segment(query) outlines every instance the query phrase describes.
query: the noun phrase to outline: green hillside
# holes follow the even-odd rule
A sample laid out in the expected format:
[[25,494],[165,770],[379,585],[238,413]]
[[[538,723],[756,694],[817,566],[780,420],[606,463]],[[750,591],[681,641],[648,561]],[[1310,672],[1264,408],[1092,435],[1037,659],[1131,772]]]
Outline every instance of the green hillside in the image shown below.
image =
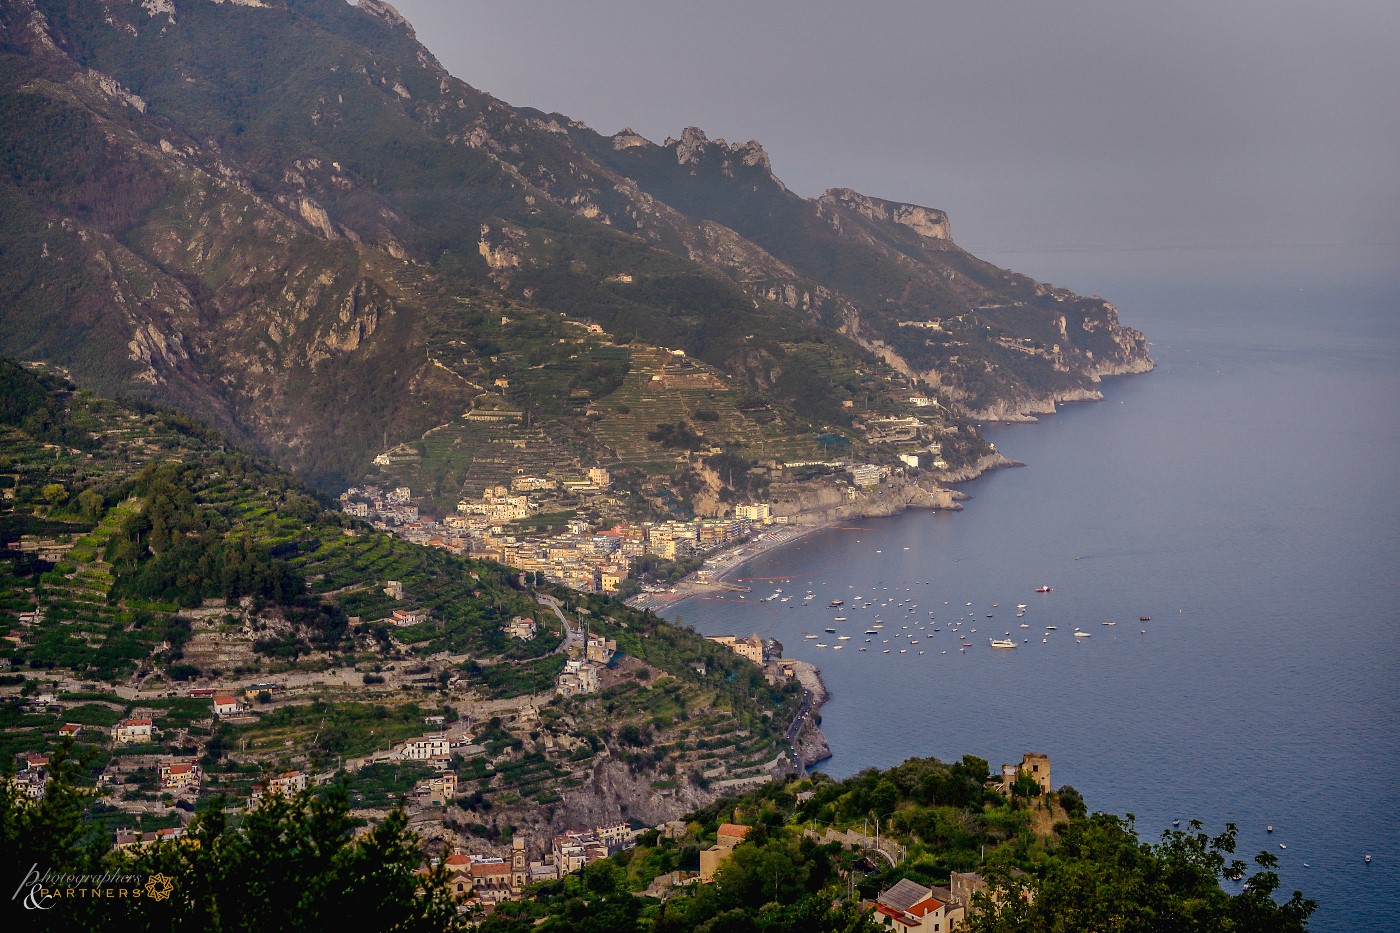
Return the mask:
[[[269,764],[325,769],[425,731],[424,717],[439,709],[486,710],[476,728],[487,755],[456,763],[464,791],[489,809],[559,803],[562,792],[587,784],[595,767],[607,761],[658,785],[659,796],[705,793],[711,772],[763,780],[787,753],[783,733],[800,700],[795,686],[771,687],[755,666],[693,633],[600,596],[588,598],[545,583],[524,587],[518,575],[503,567],[404,542],[331,510],[319,494],[276,466],[231,448],[219,435],[174,412],[125,406],[77,389],[59,376],[0,362],[7,401],[0,414],[0,630],[0,656],[11,670],[0,690],[9,717],[4,744],[11,753],[56,750],[64,721],[99,727],[79,736],[84,772],[91,783],[118,750],[105,741],[106,728],[121,717],[149,716],[161,734],[144,753],[203,754],[208,774],[203,793],[244,794]],[[567,660],[561,619],[615,643],[618,654],[597,694],[556,700],[553,687]],[[279,690],[251,703],[253,718],[239,723],[211,720],[209,699],[184,699],[191,688],[271,683]],[[504,625],[518,616],[535,620],[540,634],[528,642],[508,637]],[[44,690],[56,693],[51,707],[27,711],[21,701]],[[406,626],[391,620],[396,610],[424,613]],[[402,599],[387,593],[389,580],[400,585]]]

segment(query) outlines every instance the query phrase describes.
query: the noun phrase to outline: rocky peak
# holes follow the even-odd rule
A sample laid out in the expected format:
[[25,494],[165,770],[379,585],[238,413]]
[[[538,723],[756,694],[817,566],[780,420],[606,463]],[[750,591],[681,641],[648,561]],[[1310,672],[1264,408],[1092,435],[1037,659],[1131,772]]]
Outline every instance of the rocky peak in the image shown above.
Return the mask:
[[[674,148],[678,165],[693,165],[712,151],[719,156],[723,172],[728,177],[734,177],[738,165],[761,169],[779,188],[784,187],[772,174],[769,156],[757,140],[731,146],[723,138],[709,139],[703,130],[692,126],[684,129],[679,140],[668,137],[662,145],[667,148]],[[618,137],[614,137],[614,148],[625,148],[617,142]],[[641,143],[628,143],[628,145],[638,145]]]
[[694,126],[685,128],[679,141],[669,137],[663,145],[669,148],[674,146],[678,163],[683,165],[692,164],[697,161],[709,144],[709,140],[703,130]]
[[611,138],[612,147],[616,150],[649,146],[653,144],[647,139],[628,127],[621,130]]
[[757,140],[751,140],[746,143],[732,148],[731,152],[741,160],[744,165],[752,167],[760,167],[771,175],[771,165],[769,156]]
[[403,27],[410,37],[416,37],[413,27],[403,15],[395,8],[384,0],[358,0],[357,8],[382,20],[392,27]]
[[946,213],[940,210],[905,203],[888,201],[864,195],[847,188],[833,188],[825,192],[818,200],[818,205],[824,207],[839,206],[852,210],[873,221],[890,222],[907,227],[924,238],[939,240],[951,240],[950,227]]

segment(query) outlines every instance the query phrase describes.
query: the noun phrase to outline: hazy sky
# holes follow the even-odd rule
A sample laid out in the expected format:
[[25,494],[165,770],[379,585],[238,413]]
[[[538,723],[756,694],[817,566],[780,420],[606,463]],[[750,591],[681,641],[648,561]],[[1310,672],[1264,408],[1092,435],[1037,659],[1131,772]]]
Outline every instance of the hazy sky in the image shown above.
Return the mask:
[[1144,269],[1200,266],[1268,274],[1273,267],[1368,263],[1372,270],[1400,274],[1400,3],[1395,0],[1181,0],[1152,4],[1127,0],[867,0],[837,3],[826,0],[491,0],[393,0],[452,73],[510,103],[561,112],[608,134],[627,126],[658,142],[692,124],[728,141],[759,140],[769,152],[775,172],[791,189],[810,197],[833,185],[946,209],[959,243],[1011,266],[1022,253],[1043,267],[1021,269],[1050,278],[1044,253],[1113,250]]

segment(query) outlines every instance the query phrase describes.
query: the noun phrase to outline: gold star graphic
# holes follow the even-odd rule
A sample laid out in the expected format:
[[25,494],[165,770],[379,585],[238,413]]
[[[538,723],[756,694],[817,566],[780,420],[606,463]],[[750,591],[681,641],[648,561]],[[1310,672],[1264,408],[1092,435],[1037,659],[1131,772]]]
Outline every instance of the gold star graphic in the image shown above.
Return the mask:
[[158,872],[150,877],[144,886],[148,896],[154,901],[161,901],[171,896],[173,889],[173,879]]

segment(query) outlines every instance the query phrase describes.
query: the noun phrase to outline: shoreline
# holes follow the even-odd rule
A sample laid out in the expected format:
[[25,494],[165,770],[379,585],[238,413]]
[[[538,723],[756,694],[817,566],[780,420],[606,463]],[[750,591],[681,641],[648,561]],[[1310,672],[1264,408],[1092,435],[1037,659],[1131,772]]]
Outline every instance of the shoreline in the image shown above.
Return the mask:
[[769,552],[799,541],[815,533],[838,527],[845,522],[878,517],[891,517],[913,508],[962,510],[959,501],[969,497],[959,490],[951,488],[974,480],[993,470],[1025,466],[1020,462],[1011,460],[997,452],[982,458],[972,465],[940,476],[938,485],[931,489],[917,484],[895,487],[903,498],[890,493],[866,502],[858,502],[828,510],[835,513],[806,523],[771,527],[754,538],[728,549],[720,550],[706,560],[705,566],[680,580],[666,591],[643,593],[624,601],[626,605],[639,609],[657,611],[688,599],[718,593],[739,591],[730,577],[750,562]]
[[[1025,466],[996,452],[967,467],[943,476],[933,490],[915,486],[933,501],[918,502],[890,494],[870,502],[856,504],[854,508],[835,510],[838,514],[818,519],[808,524],[782,526],[727,550],[720,551],[710,558],[702,569],[683,578],[665,592],[640,594],[625,603],[634,608],[657,612],[691,598],[743,590],[731,577],[758,557],[821,532],[864,518],[891,517],[912,508],[962,510],[958,500],[969,498],[966,494],[948,487],[969,482],[993,470]],[[810,662],[796,661],[795,677],[812,695],[811,712],[796,738],[805,771],[832,757],[832,750],[819,724],[821,710],[831,696],[818,667]]]

